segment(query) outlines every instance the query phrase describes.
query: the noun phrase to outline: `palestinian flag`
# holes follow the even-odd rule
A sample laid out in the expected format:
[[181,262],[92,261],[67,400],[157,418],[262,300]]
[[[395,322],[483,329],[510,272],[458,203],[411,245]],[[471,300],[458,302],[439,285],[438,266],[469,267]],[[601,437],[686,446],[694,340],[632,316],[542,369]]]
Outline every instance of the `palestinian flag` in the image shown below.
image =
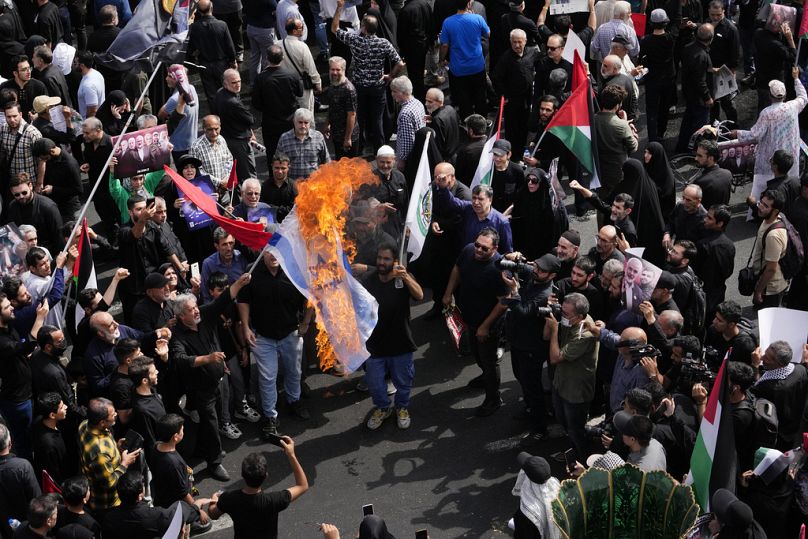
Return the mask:
[[753,473],[760,478],[766,485],[770,484],[785,471],[789,468],[790,461],[789,457],[785,454],[775,449],[761,447],[755,452],[753,462],[754,468]]
[[692,486],[703,513],[710,512],[710,498],[716,490],[724,488],[734,492],[737,463],[737,455],[735,447],[733,425],[729,400],[729,386],[727,374],[727,357],[725,357],[720,368],[709,397],[691,458],[691,467],[686,483]]
[[[554,115],[550,121],[542,136],[549,132],[556,136],[575,156],[583,168],[591,174],[590,189],[600,188],[597,153],[593,120],[594,116],[591,82],[585,79],[579,83],[567,100]],[[580,56],[576,55],[573,69],[574,79],[578,82],[583,66]]]
[[[499,115],[496,133],[489,138],[484,146],[477,165],[473,178],[469,187],[472,189],[479,184],[486,185],[491,185],[494,166],[492,151],[494,143],[500,138],[502,120],[504,108],[504,95],[500,101]],[[515,151],[521,151],[519,148]]]
[[[86,217],[82,222],[77,244],[78,256],[74,263],[73,276],[74,283],[77,293],[87,288],[97,288],[96,274],[92,256],[92,251],[88,231]],[[76,328],[78,328],[79,323],[85,316],[84,310],[76,301],[75,322]]]

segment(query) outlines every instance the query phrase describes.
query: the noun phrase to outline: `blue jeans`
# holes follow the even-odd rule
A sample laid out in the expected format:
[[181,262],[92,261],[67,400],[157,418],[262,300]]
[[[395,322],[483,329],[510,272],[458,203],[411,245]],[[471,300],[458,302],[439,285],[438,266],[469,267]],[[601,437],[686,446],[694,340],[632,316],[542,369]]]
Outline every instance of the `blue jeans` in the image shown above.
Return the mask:
[[590,402],[578,403],[572,403],[563,399],[553,388],[552,397],[553,405],[556,418],[565,430],[571,441],[578,461],[583,463],[589,453],[588,450],[589,442],[586,436],[584,428],[586,424]]
[[414,377],[414,371],[413,352],[394,356],[378,357],[371,356],[365,363],[366,368],[365,379],[374,404],[378,409],[388,409],[391,404],[390,398],[387,393],[387,386],[384,375],[389,374],[396,389],[395,408],[408,408],[410,399],[410,394]]
[[328,56],[329,47],[328,46],[328,41],[325,22],[320,15],[320,4],[318,0],[309,0],[309,6],[311,11],[314,24],[316,40],[320,50],[319,54],[322,56]]
[[246,28],[246,33],[250,44],[249,65],[249,74],[251,83],[254,83],[256,78],[268,65],[267,53],[270,46],[274,44],[276,37],[274,28],[264,28],[253,26],[248,24]]
[[0,401],[0,412],[6,420],[11,434],[13,449],[13,453],[19,457],[28,459],[32,459],[30,436],[30,430],[32,422],[32,402],[30,399],[19,403],[15,403],[10,401]]
[[289,404],[298,401],[300,396],[302,340],[296,330],[280,340],[276,340],[256,335],[256,344],[252,350],[258,376],[258,387],[263,415],[268,418],[276,417],[277,391],[276,383],[280,366],[282,365],[284,376],[284,386]]
[[366,142],[372,145],[374,155],[385,142],[384,137],[383,119],[386,102],[386,90],[384,86],[376,87],[367,87],[357,86],[357,118],[360,128],[360,143]]

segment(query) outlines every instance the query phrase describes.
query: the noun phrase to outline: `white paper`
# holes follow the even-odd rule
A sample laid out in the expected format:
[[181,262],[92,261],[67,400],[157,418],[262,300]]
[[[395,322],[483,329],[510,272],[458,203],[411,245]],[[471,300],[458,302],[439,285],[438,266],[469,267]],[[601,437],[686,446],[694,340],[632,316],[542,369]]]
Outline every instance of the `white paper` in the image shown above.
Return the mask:
[[549,10],[551,15],[578,12],[588,12],[588,0],[552,0]]
[[173,517],[170,525],[161,539],[177,539],[179,536],[182,529],[183,524],[182,511],[182,502],[177,503],[177,508]]
[[713,99],[717,100],[725,96],[738,91],[738,87],[736,79],[731,70],[726,65],[722,65],[719,71],[713,74],[713,84],[714,92]]
[[760,349],[764,352],[772,342],[781,340],[789,343],[793,351],[792,362],[800,362],[804,345],[808,342],[808,312],[783,308],[767,308],[758,311],[758,317],[760,341]]
[[586,49],[585,45],[574,31],[570,30],[567,35],[566,42],[562,54],[562,58],[574,65],[574,53],[577,49],[579,53],[581,61],[585,62],[586,54]]
[[53,51],[53,58],[52,63],[58,67],[65,77],[71,73],[73,60],[75,56],[76,50],[74,47],[62,42],[57,45]]
[[646,247],[633,247],[626,249],[626,252],[635,256],[639,258],[642,258],[645,248]]
[[49,110],[50,117],[53,127],[58,131],[65,133],[67,132],[67,126],[63,114],[62,104],[51,107]]

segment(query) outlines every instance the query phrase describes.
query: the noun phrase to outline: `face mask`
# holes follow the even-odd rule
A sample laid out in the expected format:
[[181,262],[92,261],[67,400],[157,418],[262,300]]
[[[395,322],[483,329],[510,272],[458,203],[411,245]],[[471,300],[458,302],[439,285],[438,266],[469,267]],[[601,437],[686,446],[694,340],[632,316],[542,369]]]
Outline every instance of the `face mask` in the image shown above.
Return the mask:
[[67,342],[63,342],[58,345],[54,345],[54,351],[56,355],[63,355],[67,348]]
[[566,327],[571,327],[572,325],[571,321],[567,318],[566,317],[562,317],[560,321],[560,325]]

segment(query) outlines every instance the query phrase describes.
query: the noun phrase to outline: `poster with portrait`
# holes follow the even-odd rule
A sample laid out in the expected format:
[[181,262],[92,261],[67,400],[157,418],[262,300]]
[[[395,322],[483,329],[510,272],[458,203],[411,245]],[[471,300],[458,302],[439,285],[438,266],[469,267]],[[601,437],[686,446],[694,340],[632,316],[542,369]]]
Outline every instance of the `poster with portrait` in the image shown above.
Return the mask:
[[162,169],[164,165],[170,164],[170,158],[169,139],[167,131],[167,126],[163,124],[155,127],[129,133],[112,138],[113,145],[117,143],[118,139],[123,139],[115,152],[118,163],[115,167],[114,171],[117,178],[124,178],[139,174]]
[[552,0],[550,6],[549,11],[551,15],[555,15],[562,14],[580,12],[589,12],[587,0]]
[[717,143],[720,153],[718,163],[720,167],[730,171],[734,177],[740,177],[753,174],[755,166],[756,143],[742,143],[736,140]]
[[24,264],[24,258],[29,246],[23,241],[22,236],[17,227],[13,222],[0,227],[0,273],[3,277],[10,276],[15,276],[25,271]]
[[[190,230],[195,230],[211,226],[213,222],[211,217],[186,198],[182,190],[178,186],[177,190],[179,198],[185,199],[180,209],[180,211],[185,220]],[[210,176],[205,175],[196,177],[188,181],[212,198],[216,199],[215,195],[216,191]]]
[[639,313],[639,306],[642,302],[650,300],[653,291],[660,277],[662,270],[649,262],[632,254],[627,253],[624,265],[623,292],[622,300],[626,310]]
[[274,224],[276,223],[276,213],[274,208],[268,204],[259,202],[256,208],[247,208],[247,221],[253,223],[261,222],[266,229],[267,225]]

